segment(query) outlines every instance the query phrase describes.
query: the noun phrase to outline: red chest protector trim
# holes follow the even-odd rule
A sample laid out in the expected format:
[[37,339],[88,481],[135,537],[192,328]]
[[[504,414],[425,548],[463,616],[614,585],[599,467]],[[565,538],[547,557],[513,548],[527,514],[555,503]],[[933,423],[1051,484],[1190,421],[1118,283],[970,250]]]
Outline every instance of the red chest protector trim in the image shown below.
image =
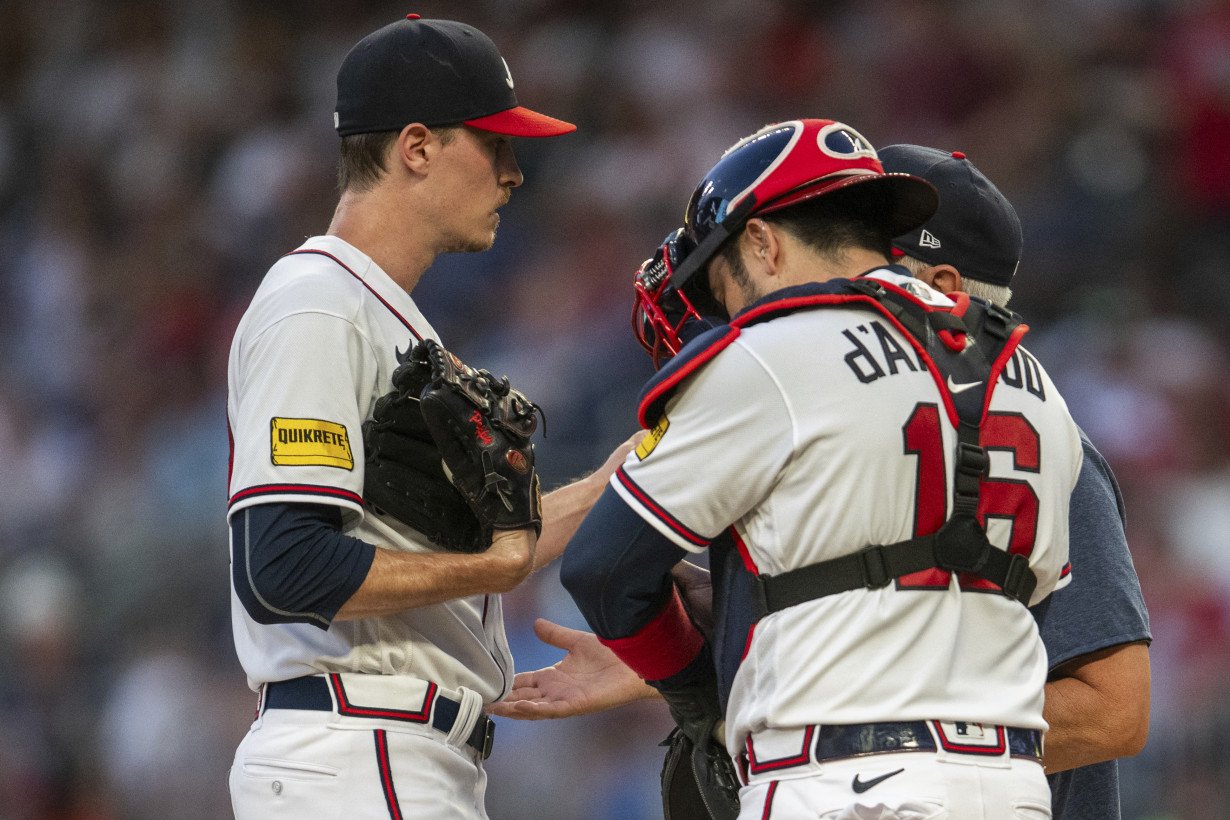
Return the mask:
[[[963,390],[956,399],[961,406],[960,412],[945,384],[945,375],[967,384],[978,379],[970,375],[991,367],[983,386],[993,384],[1028,327],[1014,314],[962,293],[952,294],[955,307],[931,307],[905,289],[884,280],[864,278],[801,285],[779,290],[735,316],[729,324],[711,329],[691,341],[644,385],[638,404],[638,420],[647,430],[658,423],[667,403],[684,380],[704,366],[738,338],[744,328],[804,310],[825,307],[863,307],[880,313],[908,339],[935,379],[951,422],[957,426],[959,418],[977,415],[970,423],[980,423],[990,399],[988,390]],[[985,355],[986,345],[966,346],[966,334],[986,332],[1005,341],[1003,354],[988,362]],[[966,316],[977,328],[967,327]]]

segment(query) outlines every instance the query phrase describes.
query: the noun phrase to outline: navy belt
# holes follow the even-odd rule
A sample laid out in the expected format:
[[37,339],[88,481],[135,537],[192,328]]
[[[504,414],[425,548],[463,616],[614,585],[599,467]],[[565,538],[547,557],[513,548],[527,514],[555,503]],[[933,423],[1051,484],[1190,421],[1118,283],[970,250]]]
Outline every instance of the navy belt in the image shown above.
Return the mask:
[[[935,751],[939,748],[956,753],[994,756],[1001,755],[1006,751],[1013,756],[1031,758],[1040,761],[1042,756],[1042,731],[1003,726],[1003,745],[988,746],[963,743],[961,731],[965,724],[957,723],[957,735],[948,738],[938,727],[934,735],[927,721],[916,721],[819,726],[815,749],[816,762],[869,754],[910,751]],[[1001,727],[986,727],[999,731]]]
[[[284,681],[272,682],[265,686],[264,709],[290,709],[331,712],[335,710],[327,679],[319,676],[307,676]],[[437,691],[433,697],[434,705],[430,717],[430,725],[445,734],[450,733],[456,723],[461,704]],[[485,715],[480,715],[465,742],[480,753],[483,759],[487,759],[491,754],[494,738],[495,722]],[[411,722],[427,723],[425,715]],[[360,715],[365,716],[379,719],[380,715]]]

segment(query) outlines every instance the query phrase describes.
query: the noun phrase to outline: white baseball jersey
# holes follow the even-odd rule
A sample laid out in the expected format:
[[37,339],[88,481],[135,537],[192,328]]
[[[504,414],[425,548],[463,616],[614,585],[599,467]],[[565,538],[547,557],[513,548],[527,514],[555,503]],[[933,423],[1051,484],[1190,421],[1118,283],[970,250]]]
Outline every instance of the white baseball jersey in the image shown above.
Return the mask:
[[[956,431],[934,380],[905,337],[879,312],[841,307],[805,309],[744,328],[735,341],[683,381],[657,427],[612,480],[615,490],[638,514],[684,550],[698,551],[732,523],[750,569],[770,575],[916,536],[916,517],[943,521],[951,504]],[[726,716],[728,748],[741,748],[746,733],[771,728],[925,719],[980,722],[1041,729],[1046,656],[1033,619],[1021,603],[935,570],[897,585],[834,594],[768,615],[756,625],[733,683]],[[1067,581],[1069,498],[1080,468],[1081,448],[1076,427],[1050,378],[1027,352],[1019,347],[1000,376],[981,435],[992,464],[982,488],[990,539],[995,546],[1027,552],[1038,582],[1031,605]],[[936,305],[953,302],[919,282],[886,270],[872,275],[908,288]]]
[[[230,353],[228,415],[233,445],[229,516],[251,505],[273,502],[307,502],[341,507],[344,534],[391,549],[418,552],[435,550],[421,535],[392,518],[376,515],[363,507],[364,464],[361,426],[379,397],[389,392],[399,350],[403,354],[420,338],[438,338],[407,293],[366,255],[337,237],[314,237],[271,267],[239,324]],[[513,665],[504,630],[499,595],[481,595],[408,610],[397,615],[332,623],[326,631],[306,623],[260,625],[249,616],[232,588],[233,633],[238,656],[254,691],[263,683],[325,672],[349,672],[416,676],[455,690],[464,687],[478,692],[486,703],[502,698],[513,677]]]

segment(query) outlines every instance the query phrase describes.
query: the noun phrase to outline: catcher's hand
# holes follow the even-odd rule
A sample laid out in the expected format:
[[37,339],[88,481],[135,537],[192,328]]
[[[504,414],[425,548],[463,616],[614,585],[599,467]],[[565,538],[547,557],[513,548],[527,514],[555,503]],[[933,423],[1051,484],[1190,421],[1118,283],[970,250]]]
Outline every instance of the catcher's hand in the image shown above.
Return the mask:
[[467,502],[443,472],[440,452],[423,418],[418,390],[408,390],[407,379],[394,379],[394,388],[376,401],[372,417],[362,425],[365,451],[364,501],[377,512],[389,515],[417,530],[438,546],[451,551],[471,553],[483,551],[490,545],[490,532],[482,526]]
[[419,394],[423,419],[441,454],[444,472],[464,498],[489,536],[492,529],[532,529],[541,532],[540,491],[534,464],[534,450],[530,440],[537,427],[537,406],[509,385],[507,379],[497,379],[485,370],[473,370],[431,339],[416,345],[393,377],[396,386]]

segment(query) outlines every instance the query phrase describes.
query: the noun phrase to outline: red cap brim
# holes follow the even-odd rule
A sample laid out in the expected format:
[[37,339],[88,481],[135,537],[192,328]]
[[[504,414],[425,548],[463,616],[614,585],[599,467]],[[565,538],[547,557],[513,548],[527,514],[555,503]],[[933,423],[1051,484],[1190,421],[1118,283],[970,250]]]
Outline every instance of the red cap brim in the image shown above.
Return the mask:
[[571,123],[553,118],[524,107],[519,106],[490,115],[464,121],[466,125],[490,132],[521,137],[547,137],[563,135],[575,131],[578,127]]

